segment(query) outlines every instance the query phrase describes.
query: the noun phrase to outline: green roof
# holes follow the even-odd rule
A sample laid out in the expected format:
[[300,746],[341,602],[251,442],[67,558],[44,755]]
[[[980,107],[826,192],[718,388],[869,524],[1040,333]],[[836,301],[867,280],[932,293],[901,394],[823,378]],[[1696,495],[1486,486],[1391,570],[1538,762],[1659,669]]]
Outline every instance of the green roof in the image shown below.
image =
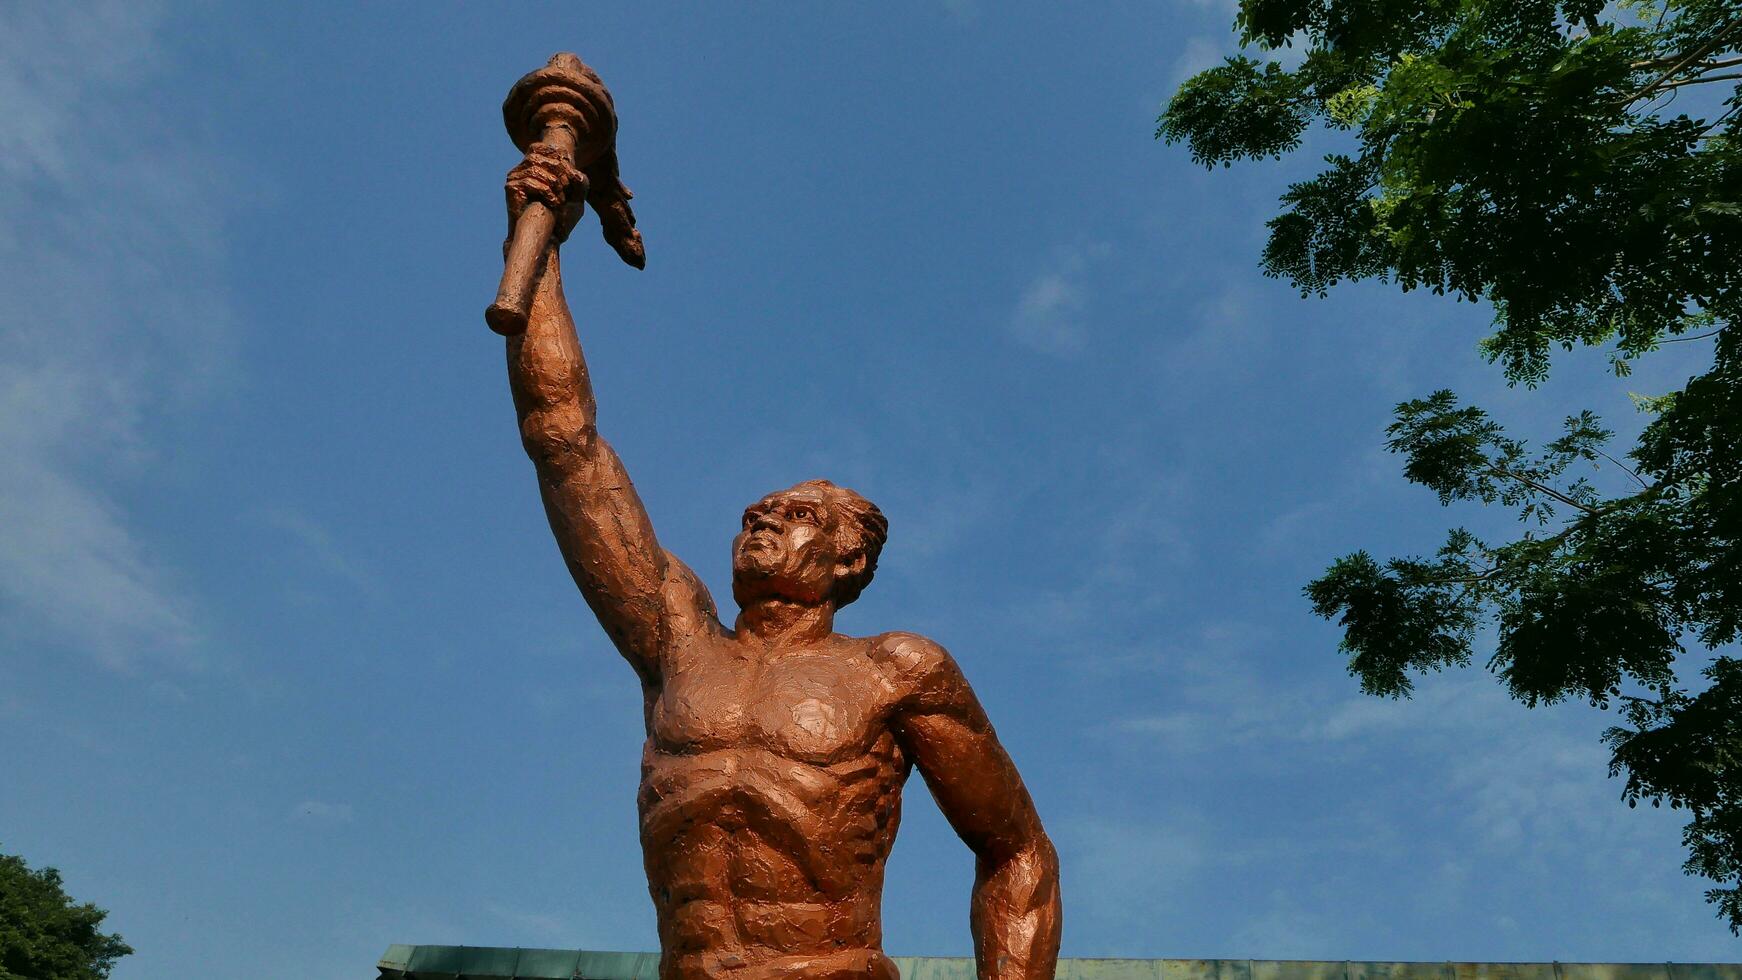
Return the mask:
[[[1060,959],[1056,976],[1060,980],[1742,980],[1742,964],[1633,963],[1502,963],[1161,959],[1084,959]],[[656,980],[659,954],[486,947],[390,945],[379,964],[380,980]],[[893,957],[904,980],[973,980],[975,973],[973,958],[937,957]]]

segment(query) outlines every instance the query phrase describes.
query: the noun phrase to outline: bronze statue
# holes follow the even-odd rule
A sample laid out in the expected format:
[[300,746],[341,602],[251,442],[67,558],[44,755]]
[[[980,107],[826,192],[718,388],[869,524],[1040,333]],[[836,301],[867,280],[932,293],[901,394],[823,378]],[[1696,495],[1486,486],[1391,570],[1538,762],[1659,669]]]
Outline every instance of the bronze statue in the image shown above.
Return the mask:
[[897,830],[903,784],[916,765],[949,822],[977,856],[970,920],[981,978],[1051,978],[1061,935],[1057,858],[1021,779],[957,665],[940,645],[899,631],[861,639],[833,632],[833,616],[871,581],[888,526],[878,508],[853,491],[819,479],[772,493],[748,507],[733,545],[733,596],[741,610],[728,629],[696,574],[660,546],[623,464],[595,427],[595,397],[562,288],[557,248],[588,200],[601,213],[606,239],[637,267],[645,254],[617,174],[614,109],[601,83],[572,55],[560,55],[516,86],[503,110],[511,132],[526,157],[506,178],[512,234],[502,292],[487,319],[507,340],[510,381],[525,448],[535,463],[548,520],[572,575],[601,624],[642,681],[646,735],[638,800],[644,861],[662,945],[661,978],[898,978],[881,947],[880,903],[885,862]]

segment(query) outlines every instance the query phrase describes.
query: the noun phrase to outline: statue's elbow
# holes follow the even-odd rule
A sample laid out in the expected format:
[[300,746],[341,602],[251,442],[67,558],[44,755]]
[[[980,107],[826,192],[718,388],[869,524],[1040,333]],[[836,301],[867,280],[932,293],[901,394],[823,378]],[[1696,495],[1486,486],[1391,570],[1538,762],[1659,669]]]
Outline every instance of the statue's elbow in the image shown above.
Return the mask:
[[1059,858],[1055,847],[1044,831],[1038,824],[1025,833],[992,839],[988,841],[980,856],[982,861],[994,868],[1015,872],[1021,877],[1037,882],[1056,881],[1059,873]]
[[1052,890],[1056,892],[1060,869],[1060,862],[1056,848],[1044,831],[1037,829],[1034,842],[1030,846],[1031,860],[1035,869],[1037,879],[1049,885]]
[[1053,948],[1056,954],[1060,903],[1060,863],[1056,849],[1044,832],[1037,832],[1036,839],[1026,848],[1024,854],[1019,860],[1023,869],[1019,876],[1025,896],[1023,904],[1028,911],[1041,917],[1040,921],[1051,924],[1042,927],[1042,932],[1050,932]]
[[563,404],[527,413],[521,420],[522,445],[530,458],[541,467],[561,465],[566,462],[590,458],[598,447],[599,437],[595,424],[574,404]]

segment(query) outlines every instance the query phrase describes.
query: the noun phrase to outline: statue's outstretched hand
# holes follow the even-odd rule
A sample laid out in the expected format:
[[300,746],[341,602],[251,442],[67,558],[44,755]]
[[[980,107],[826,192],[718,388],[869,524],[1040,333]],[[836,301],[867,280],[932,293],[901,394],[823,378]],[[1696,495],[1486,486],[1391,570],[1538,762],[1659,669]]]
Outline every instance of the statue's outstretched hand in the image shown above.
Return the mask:
[[524,160],[508,172],[505,186],[510,228],[530,201],[542,201],[559,219],[553,236],[557,242],[564,241],[582,215],[589,192],[588,176],[572,165],[564,152],[549,144],[535,143],[529,149]]
[[583,171],[574,167],[563,152],[549,144],[537,143],[530,148],[524,160],[507,174],[505,189],[511,226],[529,201],[543,201],[559,218],[554,239],[564,242],[583,214],[585,204],[590,203],[600,217],[603,238],[625,262],[639,269],[645,266],[645,248],[629,202],[633,195],[618,177],[618,164],[614,148],[602,156]]

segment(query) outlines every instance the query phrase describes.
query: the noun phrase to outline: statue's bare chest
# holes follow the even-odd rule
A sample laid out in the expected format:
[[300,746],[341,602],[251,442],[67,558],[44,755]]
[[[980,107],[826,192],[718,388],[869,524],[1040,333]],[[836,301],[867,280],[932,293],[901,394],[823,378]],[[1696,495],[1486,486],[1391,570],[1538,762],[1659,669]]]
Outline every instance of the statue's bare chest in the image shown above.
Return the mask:
[[885,728],[891,691],[881,674],[865,656],[839,649],[791,652],[765,659],[738,655],[731,650],[705,646],[670,661],[650,716],[650,737],[656,749],[669,754],[691,754],[735,748],[757,748],[812,765],[828,766],[867,753]]

